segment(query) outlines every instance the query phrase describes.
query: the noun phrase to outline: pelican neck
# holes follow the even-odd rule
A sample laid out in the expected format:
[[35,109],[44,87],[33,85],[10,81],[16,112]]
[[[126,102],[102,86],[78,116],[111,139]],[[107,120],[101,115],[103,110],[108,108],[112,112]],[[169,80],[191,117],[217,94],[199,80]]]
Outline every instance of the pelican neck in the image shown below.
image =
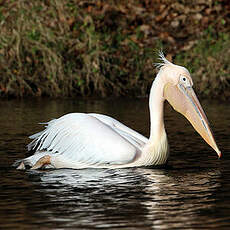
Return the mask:
[[149,140],[152,141],[153,141],[160,138],[165,131],[164,122],[164,117],[163,119],[164,113],[164,102],[165,100],[163,96],[163,90],[164,86],[163,81],[160,75],[160,73],[158,73],[155,79],[152,84],[152,86],[150,92],[149,104],[150,116],[150,135]]

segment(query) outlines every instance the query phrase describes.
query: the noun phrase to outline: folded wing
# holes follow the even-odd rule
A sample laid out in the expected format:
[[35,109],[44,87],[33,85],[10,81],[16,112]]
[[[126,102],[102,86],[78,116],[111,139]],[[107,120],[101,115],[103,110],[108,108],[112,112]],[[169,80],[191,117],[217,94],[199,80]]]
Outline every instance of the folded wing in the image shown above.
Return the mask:
[[143,145],[147,142],[147,138],[136,132],[114,119],[104,115],[96,114],[72,113],[61,117],[61,118],[53,120],[47,123],[46,129],[29,137],[34,140],[28,145],[28,150],[34,150],[37,152],[45,151],[52,155],[61,156],[64,160],[72,163],[93,165],[91,164],[124,164],[132,162],[141,152]]

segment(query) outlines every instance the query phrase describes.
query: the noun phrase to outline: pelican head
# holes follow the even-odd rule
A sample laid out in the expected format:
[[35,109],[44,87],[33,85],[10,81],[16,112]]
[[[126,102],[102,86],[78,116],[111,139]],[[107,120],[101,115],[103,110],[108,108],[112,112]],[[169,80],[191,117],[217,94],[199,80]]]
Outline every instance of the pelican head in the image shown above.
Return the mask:
[[159,75],[163,78],[163,98],[168,101],[175,110],[180,113],[187,118],[194,128],[209,145],[215,150],[219,157],[221,157],[221,153],[217,146],[210,127],[206,116],[193,89],[193,82],[189,72],[186,68],[174,64],[170,62],[164,57],[163,53],[160,53],[160,58],[162,62],[157,65],[160,67]]

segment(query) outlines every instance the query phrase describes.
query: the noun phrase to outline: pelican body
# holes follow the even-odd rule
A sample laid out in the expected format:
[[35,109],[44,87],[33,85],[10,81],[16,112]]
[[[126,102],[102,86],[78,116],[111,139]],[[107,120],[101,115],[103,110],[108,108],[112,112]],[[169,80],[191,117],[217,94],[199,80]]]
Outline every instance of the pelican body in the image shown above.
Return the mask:
[[46,128],[42,131],[31,136],[32,141],[28,146],[28,151],[35,151],[34,155],[16,162],[17,169],[24,169],[26,164],[33,169],[37,169],[43,167],[80,169],[85,168],[118,168],[163,165],[167,163],[169,155],[169,148],[164,124],[163,115],[164,103],[166,99],[175,110],[184,115],[190,122],[194,128],[202,137],[217,153],[220,158],[221,154],[216,144],[206,116],[192,88],[193,84],[189,71],[185,68],[174,64],[170,62],[160,52],[159,57],[162,62],[157,64],[159,71],[155,79],[152,84],[149,100],[150,120],[150,136],[147,138],[116,120],[108,116],[100,114],[73,113],[65,115],[57,119],[52,120],[46,124]]

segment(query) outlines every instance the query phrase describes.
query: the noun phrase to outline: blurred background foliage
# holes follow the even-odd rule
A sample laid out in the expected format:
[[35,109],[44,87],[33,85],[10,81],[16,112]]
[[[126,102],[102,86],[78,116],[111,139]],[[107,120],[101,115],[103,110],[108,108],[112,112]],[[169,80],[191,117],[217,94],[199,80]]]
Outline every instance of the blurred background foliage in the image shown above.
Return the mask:
[[156,73],[152,63],[157,62],[156,51],[162,48],[168,59],[180,65],[184,65],[191,71],[194,81],[196,91],[204,97],[226,99],[230,98],[229,86],[230,82],[229,72],[230,54],[230,5],[229,0],[193,0],[189,1],[181,0],[90,0],[42,0],[38,1],[18,0],[0,0],[0,96],[7,97],[42,96],[58,97],[79,96],[146,96]]

